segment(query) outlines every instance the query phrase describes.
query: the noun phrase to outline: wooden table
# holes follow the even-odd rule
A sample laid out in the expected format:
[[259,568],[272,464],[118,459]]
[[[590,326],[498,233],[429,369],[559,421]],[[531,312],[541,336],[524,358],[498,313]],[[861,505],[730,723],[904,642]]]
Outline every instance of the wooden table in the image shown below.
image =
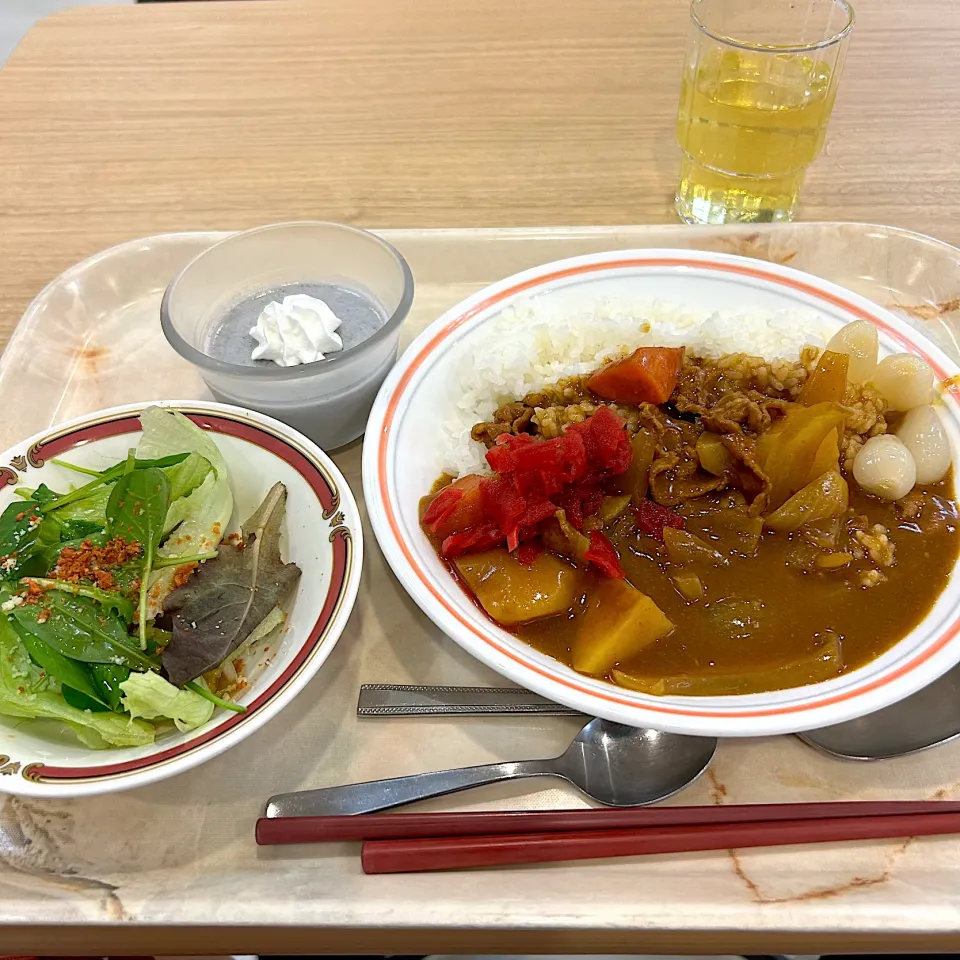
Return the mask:
[[[39,23],[0,71],[0,329],[4,341],[33,294],[65,267],[109,244],[160,231],[241,227],[287,219],[322,218],[378,226],[535,225],[673,222],[672,198],[679,153],[672,136],[687,21],[685,0],[548,0],[452,2],[448,0],[312,0],[268,2],[159,4],[72,9]],[[862,220],[904,226],[960,244],[960,62],[954,54],[960,39],[955,0],[862,0],[825,155],[812,168],[803,197],[803,218]]]
[[[273,2],[167,4],[70,10],[36,26],[0,73],[0,334],[4,341],[32,296],[64,268],[108,245],[153,232],[238,227],[285,219],[324,218],[377,226],[529,225],[675,222],[672,198],[678,155],[672,134],[687,17],[684,0],[476,0],[376,0]],[[808,219],[872,220],[908,227],[960,244],[960,63],[954,53],[960,39],[954,0],[863,0],[826,152],[810,173],[802,213]],[[289,928],[280,939],[250,916],[251,928],[166,927],[151,930],[120,922],[55,944],[62,951],[121,951],[229,949],[498,952],[621,950],[723,951],[951,948],[945,938],[918,940],[876,931],[847,942],[805,934],[734,930],[705,939],[651,929],[630,937],[600,929],[514,930],[509,937],[453,928],[428,938],[403,924],[343,931],[336,940]],[[90,896],[110,898],[110,891],[91,888]]]

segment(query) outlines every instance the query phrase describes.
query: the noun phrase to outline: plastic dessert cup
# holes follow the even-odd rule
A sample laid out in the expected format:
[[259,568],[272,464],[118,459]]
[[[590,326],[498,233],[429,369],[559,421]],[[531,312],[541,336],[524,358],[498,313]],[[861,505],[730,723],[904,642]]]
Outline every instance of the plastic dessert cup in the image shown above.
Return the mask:
[[[259,411],[287,423],[327,449],[341,446],[361,436],[380,385],[396,360],[400,328],[413,300],[413,278],[406,261],[391,245],[370,232],[343,225],[319,221],[276,224],[237,233],[213,245],[191,261],[168,286],[161,304],[161,327],[172,348],[198,368],[206,384],[218,400]],[[241,364],[219,359],[206,353],[212,332],[236,303],[267,290],[299,283],[337,284],[375,301],[386,318],[382,327],[357,346],[312,363],[284,368],[273,363]]]

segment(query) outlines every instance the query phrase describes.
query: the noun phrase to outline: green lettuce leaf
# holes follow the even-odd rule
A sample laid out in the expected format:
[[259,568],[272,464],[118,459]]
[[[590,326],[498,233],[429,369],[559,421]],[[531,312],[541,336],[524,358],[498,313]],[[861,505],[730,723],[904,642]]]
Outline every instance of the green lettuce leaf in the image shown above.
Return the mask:
[[17,719],[40,719],[58,721],[71,728],[85,745],[96,748],[108,746],[124,747],[141,746],[153,743],[155,739],[155,729],[151,724],[112,713],[97,713],[76,709],[65,702],[61,696],[59,683],[34,664],[20,643],[6,616],[0,616],[0,714]]
[[204,457],[192,451],[188,458],[181,463],[163,470],[170,483],[170,499],[171,503],[189,495],[200,486],[212,469],[210,462]]
[[[141,414],[142,434],[137,450],[137,457],[153,458],[175,453],[191,452],[208,463],[208,471],[200,484],[188,494],[171,501],[164,525],[165,530],[173,532],[157,553],[162,558],[188,557],[216,549],[227,529],[233,510],[233,499],[226,462],[211,435],[198,427],[182,414],[157,407],[149,407]],[[152,613],[157,610],[171,589],[176,570],[174,566],[157,571],[151,579],[150,603]],[[190,467],[190,457],[179,466],[186,468],[183,477],[170,481],[185,490],[191,479],[195,479],[201,468],[196,459]]]
[[[164,556],[188,556],[214,549],[220,542],[233,510],[233,500],[226,463],[218,447],[209,434],[195,425],[182,414],[151,406],[141,414],[142,434],[137,450],[138,457],[150,458],[175,451],[195,453],[210,465],[202,482],[187,495],[172,499],[165,526],[169,530],[177,527],[176,533],[159,553]],[[187,470],[195,477],[198,468],[196,460]],[[180,477],[179,487],[184,490],[188,484]],[[189,456],[180,467],[191,463]]]
[[150,720],[163,718],[172,719],[180,731],[185,732],[195,729],[208,721],[216,708],[212,702],[189,690],[179,689],[154,672],[142,673],[132,673],[129,678],[120,684],[123,695],[122,706],[134,717],[142,717]]

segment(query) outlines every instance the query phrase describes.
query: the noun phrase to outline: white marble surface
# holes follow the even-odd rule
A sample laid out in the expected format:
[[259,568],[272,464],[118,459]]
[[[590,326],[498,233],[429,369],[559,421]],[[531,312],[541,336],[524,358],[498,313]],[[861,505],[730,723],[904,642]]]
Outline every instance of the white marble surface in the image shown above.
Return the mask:
[[[252,829],[267,796],[275,792],[411,773],[451,765],[551,755],[564,748],[578,721],[558,718],[364,720],[355,717],[357,691],[362,682],[495,683],[499,680],[442,636],[407,598],[370,537],[364,582],[353,620],[321,673],[280,717],[225,755],[168,782],[128,793],[61,803],[5,798],[0,809],[0,948],[9,949],[87,943],[77,931],[101,929],[105,950],[132,949],[159,924],[171,949],[184,950],[177,930],[203,929],[221,950],[266,950],[246,929],[273,927],[274,945],[420,951],[472,944],[459,952],[505,952],[505,937],[562,935],[565,948],[581,952],[607,946],[729,951],[733,934],[781,951],[808,932],[827,945],[942,945],[960,926],[960,837],[628,859],[439,875],[365,877],[354,846],[256,848]],[[884,227],[796,225],[762,231],[705,231],[679,227],[619,229],[603,232],[488,231],[390,235],[411,262],[419,288],[406,337],[472,289],[519,269],[562,256],[611,248],[704,245],[788,261],[906,311],[956,356],[952,328],[960,302],[960,251]],[[183,236],[130,246],[72,274],[29,315],[29,327],[14,337],[0,368],[0,405],[19,414],[3,420],[4,441],[87,409],[130,400],[199,396],[200,384],[163,343],[156,314],[160,291],[173,269],[212,237]],[[901,760],[866,765],[830,760],[789,737],[722,742],[710,774],[673,801],[684,804],[960,796],[960,743]],[[423,809],[578,806],[583,801],[567,787],[522,782],[489,787]],[[336,456],[355,493],[360,494],[360,446],[356,444]],[[158,949],[156,929],[139,949]]]

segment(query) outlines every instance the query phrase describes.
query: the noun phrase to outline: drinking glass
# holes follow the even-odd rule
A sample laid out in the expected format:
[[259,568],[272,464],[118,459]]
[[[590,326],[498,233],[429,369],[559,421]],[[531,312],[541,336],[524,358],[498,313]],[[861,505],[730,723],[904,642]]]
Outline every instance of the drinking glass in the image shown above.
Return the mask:
[[682,157],[676,203],[680,216],[689,223],[728,223],[784,221],[792,219],[805,171],[821,150],[836,94],[847,43],[854,21],[854,10],[848,0],[692,0],[690,34],[682,81],[677,128]]

